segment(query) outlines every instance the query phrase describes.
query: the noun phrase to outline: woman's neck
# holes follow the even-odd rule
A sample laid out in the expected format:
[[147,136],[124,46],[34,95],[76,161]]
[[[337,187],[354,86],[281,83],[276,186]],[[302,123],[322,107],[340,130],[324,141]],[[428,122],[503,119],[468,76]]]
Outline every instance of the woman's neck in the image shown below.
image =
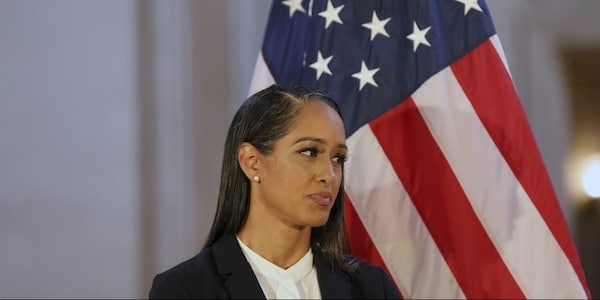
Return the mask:
[[237,234],[238,238],[247,246],[259,255],[282,268],[286,269],[293,265],[298,261],[306,254],[310,247],[311,227],[298,228],[292,227],[282,224],[264,224],[265,222],[256,221],[257,219],[248,218],[248,220]]

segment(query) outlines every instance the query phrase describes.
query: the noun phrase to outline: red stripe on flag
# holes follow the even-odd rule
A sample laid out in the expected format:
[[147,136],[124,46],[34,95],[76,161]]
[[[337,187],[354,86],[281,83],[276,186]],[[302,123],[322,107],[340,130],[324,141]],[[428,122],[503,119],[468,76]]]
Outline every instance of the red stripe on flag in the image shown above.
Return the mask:
[[449,267],[467,298],[525,298],[523,294],[489,237],[483,228],[444,156],[438,147],[413,100],[409,99],[370,123],[371,128],[396,172]]
[[563,215],[530,128],[512,81],[490,39],[455,63],[451,67],[465,94],[470,100],[481,121],[517,178],[530,198],[571,263],[589,298],[590,295],[576,249],[572,241]]
[[386,266],[367,231],[366,230],[349,197],[345,193],[344,198],[345,202],[344,206],[346,226],[349,233],[349,239],[350,245],[353,255],[354,255],[364,260],[372,263],[381,267],[386,267]]
[[[351,201],[347,194],[344,194],[344,214],[347,231],[352,234],[348,234],[351,250],[353,255],[361,259],[381,267],[385,270],[390,278],[393,278],[372,240],[370,236],[366,230]],[[396,285],[396,287],[399,292],[400,290]]]

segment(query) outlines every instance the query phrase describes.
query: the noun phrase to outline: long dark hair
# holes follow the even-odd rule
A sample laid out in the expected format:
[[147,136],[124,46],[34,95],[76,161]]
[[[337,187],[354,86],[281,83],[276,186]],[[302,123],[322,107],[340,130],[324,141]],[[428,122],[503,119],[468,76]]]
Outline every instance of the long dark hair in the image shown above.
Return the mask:
[[[270,154],[273,150],[274,143],[287,134],[303,103],[314,101],[321,101],[335,110],[341,118],[340,109],[333,99],[315,90],[304,87],[285,88],[278,85],[273,85],[252,95],[243,103],[235,115],[230,125],[225,144],[218,202],[216,213],[210,232],[203,248],[209,247],[225,234],[236,234],[242,227],[246,220],[249,206],[250,183],[239,165],[238,158],[239,147],[244,142],[248,142],[255,146],[262,154]],[[351,272],[355,263],[350,254],[348,241],[344,218],[343,180],[326,224],[320,227],[312,228],[311,239],[311,246],[314,251],[320,251],[329,262],[346,272]]]

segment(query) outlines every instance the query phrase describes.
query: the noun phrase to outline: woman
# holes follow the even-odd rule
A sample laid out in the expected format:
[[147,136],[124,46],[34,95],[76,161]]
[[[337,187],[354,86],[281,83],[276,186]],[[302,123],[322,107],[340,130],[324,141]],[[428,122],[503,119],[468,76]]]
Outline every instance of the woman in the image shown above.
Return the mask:
[[255,94],[245,101],[234,117],[226,139],[218,204],[215,218],[204,248],[198,255],[155,277],[150,293],[150,298],[264,298],[273,299],[294,298],[298,299],[317,298],[400,298],[398,293],[383,269],[359,261],[349,255],[343,212],[342,185],[343,165],[347,155],[344,127],[338,106],[332,99],[316,91],[300,87],[288,89],[274,85]]

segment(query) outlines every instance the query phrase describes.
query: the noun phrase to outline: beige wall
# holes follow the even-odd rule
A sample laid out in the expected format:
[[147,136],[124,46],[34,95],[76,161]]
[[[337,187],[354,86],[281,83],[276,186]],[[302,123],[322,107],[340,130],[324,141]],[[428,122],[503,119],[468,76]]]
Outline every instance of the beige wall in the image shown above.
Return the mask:
[[193,254],[200,248],[214,211],[223,141],[232,110],[245,96],[266,20],[268,1],[193,1],[59,0],[50,2],[31,0],[0,0],[0,191],[0,298],[122,298],[145,297],[152,275]]
[[[146,296],[152,275],[196,253],[201,246],[214,213],[223,143],[226,129],[235,109],[246,96],[255,59],[260,46],[270,0],[205,0],[201,1],[121,0],[0,0],[0,298],[129,298]],[[517,86],[563,206],[569,217],[571,209],[565,180],[566,148],[568,126],[566,98],[554,52],[556,45],[569,38],[576,42],[598,39],[598,31],[579,37],[575,24],[585,22],[600,27],[589,11],[599,11],[595,0],[559,1],[523,1],[489,0],[489,4]]]
[[0,5],[0,298],[75,297],[113,296],[132,297],[137,295],[138,262],[135,258],[141,250],[138,243],[139,225],[137,211],[139,193],[136,182],[137,178],[137,79],[136,2],[118,1],[73,1],[69,2],[17,1],[1,0]]

